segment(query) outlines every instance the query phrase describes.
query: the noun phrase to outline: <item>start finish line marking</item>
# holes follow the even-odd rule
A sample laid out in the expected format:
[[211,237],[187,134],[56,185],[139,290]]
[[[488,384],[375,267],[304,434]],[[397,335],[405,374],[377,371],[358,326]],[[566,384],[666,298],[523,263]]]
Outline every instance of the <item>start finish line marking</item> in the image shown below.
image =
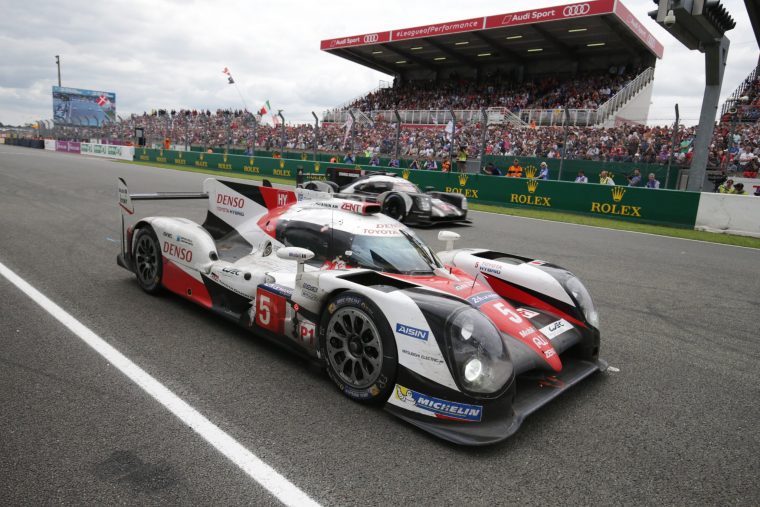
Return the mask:
[[285,505],[292,506],[320,506],[315,501],[271,467],[210,421],[204,416],[96,334],[0,262],[0,274],[25,294],[88,345],[189,427]]

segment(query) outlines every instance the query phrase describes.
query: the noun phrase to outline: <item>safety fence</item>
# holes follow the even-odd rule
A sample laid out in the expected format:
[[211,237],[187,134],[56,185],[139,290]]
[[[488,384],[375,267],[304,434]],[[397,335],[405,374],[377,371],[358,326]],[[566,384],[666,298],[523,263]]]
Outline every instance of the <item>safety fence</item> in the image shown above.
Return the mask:
[[392,172],[417,184],[420,188],[464,194],[470,201],[501,206],[577,213],[637,222],[652,223],[694,228],[700,193],[643,188],[590,184],[523,178],[509,178],[479,174],[442,173],[433,171],[371,167],[359,164],[344,164],[310,160],[195,152],[190,152],[143,148],[135,151],[135,161],[162,163],[210,171],[231,176],[242,175],[285,179],[294,182],[298,171],[314,174],[313,178],[320,179],[328,167],[349,167]]

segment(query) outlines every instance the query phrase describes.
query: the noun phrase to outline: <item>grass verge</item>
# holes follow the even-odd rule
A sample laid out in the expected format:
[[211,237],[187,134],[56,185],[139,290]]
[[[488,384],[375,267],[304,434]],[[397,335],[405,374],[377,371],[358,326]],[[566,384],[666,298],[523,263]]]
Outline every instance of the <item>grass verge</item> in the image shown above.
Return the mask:
[[[709,242],[760,249],[760,238],[756,238],[726,234],[714,233],[656,225],[645,224],[601,218],[562,212],[500,207],[500,206],[480,204],[470,202],[470,210],[482,211],[507,215],[576,224],[611,229],[621,230]],[[127,161],[117,161],[121,163],[126,163],[220,176],[261,181],[265,177],[246,174],[230,173],[223,171],[218,171],[151,162]],[[288,185],[293,185],[293,180],[284,178],[266,177],[270,182]]]

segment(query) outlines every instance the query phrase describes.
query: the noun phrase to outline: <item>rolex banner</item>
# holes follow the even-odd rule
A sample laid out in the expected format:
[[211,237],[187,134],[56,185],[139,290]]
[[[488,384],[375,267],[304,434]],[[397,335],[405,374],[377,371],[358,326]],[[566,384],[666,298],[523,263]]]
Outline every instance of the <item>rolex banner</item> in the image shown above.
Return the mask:
[[473,174],[443,173],[436,171],[415,170],[316,162],[310,160],[244,156],[219,153],[188,152],[150,149],[135,149],[135,161],[169,164],[230,175],[238,174],[294,181],[299,168],[305,173],[324,174],[327,167],[349,167],[392,172],[415,183],[424,191],[428,189],[463,194],[472,202],[510,207],[577,213],[607,218],[693,228],[695,223],[700,194],[695,192],[579,183]]

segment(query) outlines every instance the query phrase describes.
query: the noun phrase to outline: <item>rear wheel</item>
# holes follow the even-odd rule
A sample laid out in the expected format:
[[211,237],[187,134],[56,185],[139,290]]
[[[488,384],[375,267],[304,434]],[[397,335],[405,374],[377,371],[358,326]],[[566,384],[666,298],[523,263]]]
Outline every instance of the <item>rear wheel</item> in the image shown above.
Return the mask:
[[393,194],[386,198],[383,204],[383,213],[392,218],[402,222],[406,215],[406,207],[403,198],[397,194]]
[[134,241],[134,258],[135,272],[139,286],[146,292],[152,294],[158,294],[161,290],[161,283],[163,271],[161,251],[159,241],[150,225],[137,230]]
[[394,386],[398,361],[395,340],[388,322],[374,303],[360,294],[349,291],[340,294],[331,300],[322,319],[320,345],[329,375],[343,393],[354,400],[367,403],[383,403],[388,399]]

